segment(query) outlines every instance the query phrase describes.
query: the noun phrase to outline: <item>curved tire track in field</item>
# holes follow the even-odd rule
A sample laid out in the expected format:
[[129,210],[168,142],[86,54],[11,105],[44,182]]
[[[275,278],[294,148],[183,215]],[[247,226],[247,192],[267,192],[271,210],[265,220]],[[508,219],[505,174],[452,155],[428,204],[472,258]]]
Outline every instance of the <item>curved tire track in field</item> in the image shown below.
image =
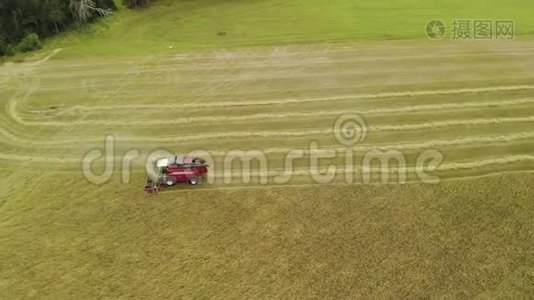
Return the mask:
[[20,103],[24,104],[30,95],[39,89],[39,77],[36,71],[37,67],[43,64],[55,56],[63,50],[61,48],[57,48],[43,58],[33,62],[26,62],[15,65],[11,64],[9,65],[8,76],[19,78],[18,82],[20,86],[12,97],[7,102],[7,110],[8,116],[18,123],[24,125],[24,120],[18,115],[17,108]]
[[[474,51],[468,52],[464,49],[452,49],[445,53],[432,53],[431,48],[443,49],[443,45],[434,46],[426,45],[426,49],[433,54],[425,54],[415,55],[411,52],[395,55],[380,53],[373,51],[365,56],[359,55],[362,50],[370,50],[364,48],[340,47],[340,45],[317,48],[315,44],[300,51],[295,51],[295,46],[288,46],[286,50],[282,51],[273,50],[260,53],[255,49],[244,51],[237,49],[230,51],[214,51],[203,54],[180,54],[158,57],[158,62],[170,66],[175,66],[173,62],[181,63],[186,62],[190,63],[196,61],[192,70],[205,70],[204,66],[209,66],[210,70],[217,70],[256,69],[274,67],[283,67],[288,68],[302,66],[302,55],[306,57],[305,63],[311,61],[317,64],[327,63],[330,57],[325,55],[335,55],[344,54],[346,58],[340,59],[336,57],[336,62],[343,63],[392,61],[412,60],[453,58],[474,57],[526,56],[533,55],[532,48],[519,47],[521,48],[512,47],[500,49],[500,52]],[[132,61],[130,58],[119,58],[111,61],[84,63],[62,65],[64,69],[90,67],[99,70],[105,67],[130,66]],[[418,49],[418,47],[396,47],[388,44],[388,51],[395,49]],[[224,65],[218,66],[213,64],[224,62],[233,62],[237,62],[229,66]],[[100,70],[96,75],[102,74]]]
[[[255,189],[271,189],[293,187],[297,188],[304,187],[308,188],[317,186],[317,183],[289,183],[287,184],[253,184],[236,186],[220,185],[205,186],[192,188],[180,189],[173,189],[162,191],[164,193],[182,193],[204,191],[242,190]],[[506,174],[534,174],[533,171],[525,170],[519,170],[517,171],[496,171],[487,173],[483,175],[474,175],[440,179],[440,182],[457,181],[470,180],[478,178],[494,177]],[[380,182],[362,183],[355,182],[350,184],[345,183],[334,182],[327,185],[331,186],[364,185],[381,185],[384,184]],[[405,184],[421,184],[421,180],[407,180]],[[394,182],[386,184],[395,184]]]
[[66,110],[63,112],[78,111],[109,110],[119,109],[123,110],[140,109],[170,109],[201,108],[232,107],[237,106],[242,107],[264,105],[291,104],[314,102],[330,102],[344,100],[373,99],[380,99],[406,97],[435,96],[465,94],[474,94],[492,92],[502,92],[526,90],[534,90],[534,85],[521,85],[517,86],[484,87],[478,88],[468,88],[444,90],[440,90],[393,92],[370,94],[343,95],[327,97],[307,98],[294,98],[252,101],[236,101],[203,103],[192,103],[176,104],[172,103],[166,104],[137,104],[115,105],[86,106],[82,105],[77,105]]
[[[440,171],[464,169],[473,169],[486,166],[497,165],[502,165],[519,162],[534,162],[534,155],[513,155],[495,158],[490,158],[473,161],[449,163],[442,164],[436,168],[436,171]],[[246,176],[255,177],[267,176],[268,177],[282,176],[287,175],[285,170],[274,170],[270,171],[258,171],[242,172],[238,174],[232,174],[234,178],[241,178]],[[289,172],[291,176],[309,176],[313,175],[312,171],[308,168],[299,168]],[[364,173],[373,173],[381,171],[381,167],[367,167],[360,170],[353,171],[353,174]],[[224,178],[226,170],[219,170],[214,173],[215,178]],[[349,170],[336,166],[336,174],[346,174]],[[410,167],[406,166],[405,169],[407,173],[415,173],[418,169],[415,167]],[[391,167],[387,169],[392,173],[398,172],[401,168],[395,167]],[[327,172],[327,168],[324,168],[317,171],[323,174]]]
[[[295,150],[301,150],[304,154],[329,152],[333,151],[340,152],[351,150],[358,152],[366,152],[372,150],[408,150],[431,149],[440,146],[453,146],[473,144],[489,144],[525,140],[534,138],[534,132],[532,133],[523,133],[494,136],[482,136],[470,137],[448,140],[435,140],[423,142],[415,142],[409,143],[365,146],[344,147],[338,146],[323,146],[319,149],[312,151],[296,147],[290,148],[268,148],[259,151],[265,154],[286,154]],[[83,159],[80,157],[60,157],[44,156],[24,155],[0,153],[0,159],[24,161],[76,162],[79,163]],[[226,156],[230,150],[226,151],[206,151],[211,155],[215,157]],[[256,156],[256,153],[245,153],[241,156],[245,157]],[[123,157],[119,155],[109,159],[118,160]]]
[[[433,172],[464,169],[475,169],[488,166],[496,166],[522,162],[534,162],[534,155],[511,155],[509,156],[482,159],[471,161],[447,163],[439,165]],[[213,178],[225,178],[230,177],[233,179],[247,177],[252,178],[265,177],[310,176],[317,173],[312,172],[309,168],[300,168],[289,171],[285,170],[251,171],[246,172],[242,171],[236,173],[226,170],[220,170],[214,171]],[[43,157],[39,158],[12,154],[4,154],[0,153],[0,159],[13,160],[20,160],[32,162],[50,162],[62,164],[66,162],[74,162],[69,159],[61,158],[62,159]],[[355,168],[348,169],[336,166],[335,174],[345,174],[349,171],[353,174],[376,173],[381,171],[381,167],[366,167],[361,169]],[[414,173],[419,170],[415,167],[406,166],[403,170],[407,173]],[[389,167],[387,171],[391,174],[397,173],[402,169],[397,167]],[[327,172],[327,168],[323,168],[317,171],[323,174]],[[72,171],[73,174],[79,171]]]
[[[142,137],[130,138],[126,137],[116,138],[121,142],[184,142],[216,138],[219,139],[224,139],[254,137],[268,138],[269,137],[302,137],[316,135],[324,135],[333,134],[333,129],[313,129],[309,130],[257,131],[244,132],[240,131],[220,133],[204,133],[189,135],[184,135],[169,137]],[[456,120],[429,122],[400,125],[387,125],[369,126],[366,131],[370,132],[399,131],[406,131],[413,130],[442,128],[471,125],[471,126],[517,123],[527,123],[534,122],[534,116],[530,117],[486,118]],[[66,139],[46,141],[38,141],[33,138],[21,138],[1,128],[0,129],[0,136],[4,137],[14,145],[25,147],[46,146],[56,146],[73,144],[82,142],[91,143],[99,143],[103,141],[102,137],[94,138],[88,138]]]
[[[223,107],[279,104],[360,99],[392,98],[397,97],[415,97],[435,95],[450,95],[466,93],[474,93],[528,90],[534,89],[534,85],[524,85],[520,86],[508,86],[481,88],[459,89],[428,91],[400,92],[315,98],[262,100],[257,102],[248,102],[240,101],[220,103],[214,107]],[[7,104],[9,116],[20,125],[29,126],[67,126],[88,124],[93,125],[114,125],[123,124],[123,120],[118,123],[98,120],[65,121],[61,122],[57,121],[44,122],[36,121],[28,121],[19,115],[19,110],[31,93],[37,89],[39,82],[35,81],[35,77],[28,76],[23,78],[24,91],[17,93]],[[451,140],[437,140],[418,143],[368,147],[354,147],[353,150],[376,149],[415,149],[447,145],[457,145],[475,143],[488,143],[503,142],[533,138],[531,133],[518,133],[512,135],[489,137],[473,137]],[[370,109],[359,112],[371,114],[385,114],[448,109],[460,109],[490,106],[505,106],[529,103],[533,103],[534,99],[522,99],[482,102],[453,103],[436,105],[423,105],[408,107]],[[513,118],[496,118],[498,119],[458,120],[418,124],[377,126],[373,130],[407,130],[465,125],[511,123]],[[203,117],[205,122],[224,121],[253,120],[259,118],[279,118],[325,116],[346,113],[346,109],[342,111],[305,112],[262,114],[255,114],[244,116],[222,117]],[[517,155],[495,158],[453,163],[442,165],[443,170],[467,169],[481,167],[489,165],[499,165],[523,161],[532,161],[533,157],[529,155]],[[14,154],[0,154],[0,159],[13,160],[35,160],[44,162],[63,163],[78,163],[81,159],[75,158],[33,156]],[[170,122],[154,122],[149,124],[178,124],[191,121],[187,117]],[[284,153],[289,149],[277,148],[266,149],[267,153]],[[309,135],[317,133],[312,130],[307,132],[285,133],[288,137],[297,134]],[[197,104],[191,103],[189,107],[213,107],[213,104],[207,103]],[[113,106],[97,106],[83,108],[89,110],[108,109]],[[34,67],[48,60],[51,56],[31,64],[30,67]],[[127,125],[145,125],[148,121],[138,121]],[[149,107],[163,107],[168,108],[166,104],[156,104]],[[10,135],[12,140],[25,141],[15,136]],[[531,118],[523,118],[522,122],[530,122]],[[339,147],[334,149],[346,150],[346,148]],[[258,136],[253,133],[247,133],[251,136]],[[162,137],[155,137],[155,139],[167,139]],[[121,105],[115,108],[125,109]],[[182,137],[187,140],[192,137]],[[193,121],[199,121],[196,117]],[[247,137],[242,135],[237,137]],[[133,109],[137,107],[129,107]]]
[[[352,150],[358,152],[365,152],[371,150],[407,150],[430,149],[442,146],[455,146],[471,144],[488,144],[526,140],[534,138],[534,132],[522,133],[493,136],[478,136],[445,140],[434,140],[422,142],[417,142],[393,144],[381,145],[345,147],[337,146],[323,146],[315,151],[313,153],[332,152],[330,151],[342,152],[348,150]],[[303,150],[303,154],[310,154],[310,150],[295,148],[283,148],[270,148],[262,149],[261,151],[266,154],[286,154],[293,150]],[[229,151],[209,151],[207,152],[214,156],[225,156]],[[246,153],[242,156],[247,157]],[[249,155],[253,156],[256,154],[251,154]]]
[[[50,126],[59,127],[89,125],[116,126],[128,126],[135,125],[139,126],[148,125],[161,125],[206,122],[217,122],[240,121],[266,119],[301,118],[332,116],[337,116],[347,113],[347,109],[341,110],[326,111],[275,113],[261,113],[238,116],[202,116],[183,118],[176,118],[165,120],[137,120],[133,121],[115,120],[111,121],[99,120],[55,121],[26,121],[19,117],[15,110],[14,102],[11,102],[9,106],[11,117],[21,125],[28,126]],[[492,101],[480,102],[481,101],[473,102],[440,104],[420,105],[405,107],[353,110],[353,112],[363,114],[371,114],[375,115],[386,114],[440,110],[466,109],[490,107],[505,107],[524,104],[534,103],[534,98],[523,98],[521,99]]]

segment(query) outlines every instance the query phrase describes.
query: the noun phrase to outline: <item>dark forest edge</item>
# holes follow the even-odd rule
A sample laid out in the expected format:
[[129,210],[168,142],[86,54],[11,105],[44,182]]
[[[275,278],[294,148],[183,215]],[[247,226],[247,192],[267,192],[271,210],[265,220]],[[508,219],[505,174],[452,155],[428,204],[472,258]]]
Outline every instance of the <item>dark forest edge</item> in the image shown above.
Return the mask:
[[[0,56],[13,55],[18,52],[26,52],[42,48],[42,38],[46,38],[65,30],[73,26],[80,26],[94,21],[107,16],[116,11],[119,5],[113,0],[0,0]],[[150,5],[151,0],[122,0],[122,4],[128,8],[146,7]]]

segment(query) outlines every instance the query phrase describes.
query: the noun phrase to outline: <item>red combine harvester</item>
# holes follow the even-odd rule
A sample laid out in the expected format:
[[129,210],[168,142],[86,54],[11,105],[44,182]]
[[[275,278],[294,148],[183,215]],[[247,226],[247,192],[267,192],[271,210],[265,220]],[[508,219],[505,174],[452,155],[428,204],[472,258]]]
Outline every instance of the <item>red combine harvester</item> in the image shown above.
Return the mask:
[[178,183],[182,183],[187,182],[193,185],[200,183],[203,177],[205,177],[208,172],[208,164],[202,158],[196,157],[186,157],[178,155],[167,158],[156,160],[153,164],[154,171],[152,175],[147,176],[145,184],[145,191],[152,193],[157,193],[161,186],[172,186]]

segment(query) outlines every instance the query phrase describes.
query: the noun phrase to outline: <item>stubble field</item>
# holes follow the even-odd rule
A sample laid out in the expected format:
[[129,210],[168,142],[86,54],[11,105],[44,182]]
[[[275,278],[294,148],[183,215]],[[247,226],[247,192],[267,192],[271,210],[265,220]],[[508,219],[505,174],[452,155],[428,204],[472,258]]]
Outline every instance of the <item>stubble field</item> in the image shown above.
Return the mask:
[[[0,98],[5,107],[0,114],[0,169],[2,173],[0,207],[0,293],[7,297],[83,297],[87,298],[156,297],[359,297],[420,297],[442,295],[454,297],[531,295],[534,274],[532,256],[533,227],[534,113],[534,43],[526,37],[515,41],[383,41],[335,44],[309,44],[117,56],[100,58],[69,55],[69,49],[49,49],[23,63],[6,63],[0,67]],[[183,153],[201,149],[214,159],[211,170],[217,182],[194,187],[182,185],[151,196],[143,192],[144,158],[155,150]],[[336,150],[337,156],[320,162],[321,174],[331,164],[339,169],[331,184],[313,184],[308,153],[294,163],[289,182],[278,183],[276,178],[285,174],[285,155],[293,149],[308,150],[311,142],[321,150]],[[353,185],[344,184],[347,166],[343,156],[349,149],[334,138],[334,124],[338,116],[352,112],[364,118],[368,135],[350,148],[354,155]],[[407,161],[406,184],[398,184],[398,169],[392,165],[389,184],[381,185],[376,160],[371,166],[371,184],[363,184],[362,158],[373,149],[399,151]],[[106,150],[105,136],[113,137],[113,176],[103,184],[93,184],[83,177],[82,160],[92,149]],[[429,149],[441,153],[443,161],[429,173],[442,181],[436,184],[421,183],[415,171],[417,157]],[[259,150],[268,162],[266,169],[254,162],[245,174],[238,163],[224,165],[224,155],[233,150]],[[123,183],[121,159],[130,150],[138,151],[127,183]],[[233,182],[225,184],[221,179],[230,168]],[[100,172],[104,162],[96,160],[93,172]],[[241,180],[249,173],[253,180],[248,184]],[[258,182],[265,175],[267,184]]]

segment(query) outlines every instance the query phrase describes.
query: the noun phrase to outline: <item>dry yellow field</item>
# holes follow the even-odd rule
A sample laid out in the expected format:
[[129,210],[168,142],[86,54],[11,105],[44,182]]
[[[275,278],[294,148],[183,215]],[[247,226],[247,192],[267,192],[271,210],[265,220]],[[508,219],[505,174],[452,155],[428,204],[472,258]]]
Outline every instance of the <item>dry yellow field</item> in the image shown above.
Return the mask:
[[[385,1],[238,1],[160,1],[149,9],[122,11],[105,21],[47,40],[45,49],[16,63],[1,60],[0,71],[0,252],[0,299],[247,298],[529,298],[534,292],[534,42],[527,0],[509,6],[495,1],[463,3],[457,0],[404,4]],[[210,177],[197,187],[183,184],[150,195],[143,191],[146,161],[170,153],[196,153],[210,160]],[[424,26],[430,18],[465,18],[515,19],[518,35],[515,40],[470,41],[424,40]]]
[[[0,114],[0,170],[2,174],[0,200],[0,298],[318,298],[527,297],[533,294],[534,187],[534,43],[527,38],[508,42],[452,42],[396,41],[257,47],[241,49],[99,58],[72,57],[66,48],[48,52],[22,63],[6,63],[0,67],[0,98],[5,107]],[[192,187],[183,184],[152,196],[143,192],[145,159],[158,149],[180,154],[201,150],[214,159],[210,170],[215,182]],[[286,173],[286,155],[294,149],[308,150],[312,142],[317,144],[318,152],[331,150],[337,155],[319,163],[319,173],[324,175],[329,165],[337,167],[336,177],[326,184],[313,183],[309,151]],[[365,185],[364,155],[376,149],[399,151],[406,160],[406,181],[403,185],[397,164],[391,167],[389,184],[381,184],[380,161],[369,163],[370,183]],[[335,139],[335,120],[349,112],[365,119],[366,137],[347,147]],[[113,172],[101,185],[84,178],[83,161],[94,150],[108,151],[113,147],[107,158]],[[415,164],[423,151],[438,151],[443,161],[428,172],[440,183],[422,183]],[[261,152],[268,166],[255,162],[243,173],[239,163],[226,164],[224,158],[233,150]],[[353,184],[346,184],[347,165],[343,155],[349,150],[354,152]],[[122,164],[124,156],[136,150],[130,173]],[[102,160],[96,160],[91,173],[98,175],[104,166]],[[277,181],[283,175],[291,176],[287,183]],[[229,173],[233,181],[225,183],[223,177]],[[105,147],[106,135],[114,139]],[[242,182],[250,174],[251,183]]]

